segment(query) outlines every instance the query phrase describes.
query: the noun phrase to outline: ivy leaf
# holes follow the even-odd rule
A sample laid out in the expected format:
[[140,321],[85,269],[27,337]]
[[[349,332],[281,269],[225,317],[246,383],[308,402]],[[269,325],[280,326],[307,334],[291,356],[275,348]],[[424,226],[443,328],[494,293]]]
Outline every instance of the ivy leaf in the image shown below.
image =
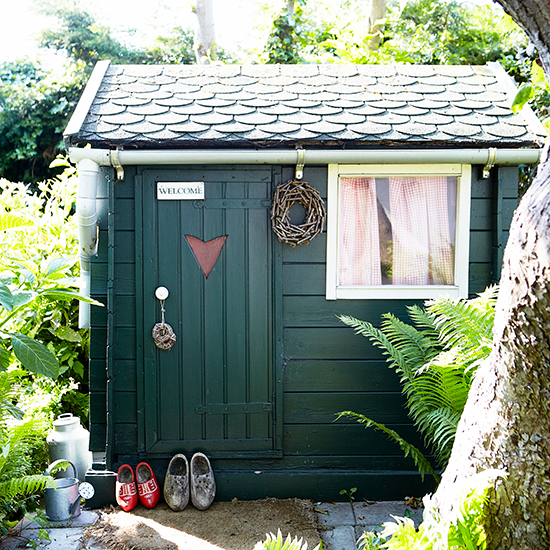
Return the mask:
[[526,83],[519,89],[513,102],[511,108],[514,114],[518,114],[525,105],[534,97],[535,93],[535,89],[533,85]]
[[0,305],[5,309],[9,311],[13,310],[14,304],[14,299],[13,295],[10,290],[9,287],[2,282],[0,282]]
[[43,375],[53,379],[57,378],[60,368],[59,364],[55,356],[42,344],[25,335],[17,333],[12,333],[12,344],[14,353],[23,366],[28,370],[34,373]]

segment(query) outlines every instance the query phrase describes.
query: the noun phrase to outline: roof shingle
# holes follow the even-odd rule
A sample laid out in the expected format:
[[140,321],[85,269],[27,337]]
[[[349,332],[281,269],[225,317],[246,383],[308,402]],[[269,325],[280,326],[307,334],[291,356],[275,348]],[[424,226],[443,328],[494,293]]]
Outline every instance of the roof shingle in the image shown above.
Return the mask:
[[70,147],[87,143],[100,147],[131,144],[147,147],[232,146],[238,143],[245,147],[307,144],[330,146],[389,144],[435,143],[439,145],[471,146],[477,144],[501,147],[517,146],[539,147],[546,136],[542,126],[530,116],[514,115],[510,109],[511,98],[505,94],[510,82],[503,82],[503,70],[492,66],[346,65],[300,65],[206,66],[186,65],[156,66],[136,65],[122,66],[111,65],[107,69],[91,103],[80,107],[88,114],[71,124],[65,139]]

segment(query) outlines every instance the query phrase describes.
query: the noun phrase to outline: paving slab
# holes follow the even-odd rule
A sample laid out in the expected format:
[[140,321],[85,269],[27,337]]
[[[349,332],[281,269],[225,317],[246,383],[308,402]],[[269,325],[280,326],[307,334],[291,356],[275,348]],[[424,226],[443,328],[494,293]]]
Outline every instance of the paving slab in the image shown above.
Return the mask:
[[97,512],[89,510],[83,510],[81,514],[75,518],[66,521],[50,522],[49,526],[45,528],[48,534],[50,540],[42,539],[39,540],[39,530],[43,528],[37,523],[26,518],[21,521],[15,529],[21,534],[17,537],[7,537],[0,542],[0,550],[12,550],[17,549],[23,540],[34,540],[39,541],[38,547],[44,547],[59,550],[77,550],[82,547],[86,530],[97,522],[99,515]]
[[331,529],[321,532],[321,539],[323,542],[323,550],[356,550],[356,540],[354,526],[352,525],[342,525]]
[[354,525],[356,521],[352,507],[350,503],[316,503],[314,507],[322,512],[317,514],[321,525],[331,527],[346,525]]
[[405,517],[411,517],[417,526],[422,520],[423,509],[420,508],[416,509],[406,505],[401,501],[383,501],[385,502],[363,503],[355,503],[353,507],[356,525],[363,526],[378,526],[388,521],[392,521],[392,516]]

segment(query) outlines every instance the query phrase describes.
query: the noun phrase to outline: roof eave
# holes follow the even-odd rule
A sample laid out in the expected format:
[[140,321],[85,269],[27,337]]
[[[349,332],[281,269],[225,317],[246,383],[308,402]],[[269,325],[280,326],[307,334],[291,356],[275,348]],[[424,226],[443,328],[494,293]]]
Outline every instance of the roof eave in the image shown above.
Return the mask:
[[97,62],[81,96],[65,130],[63,136],[67,150],[72,144],[71,136],[78,135],[100,87],[106,72],[110,65],[110,60],[103,60]]

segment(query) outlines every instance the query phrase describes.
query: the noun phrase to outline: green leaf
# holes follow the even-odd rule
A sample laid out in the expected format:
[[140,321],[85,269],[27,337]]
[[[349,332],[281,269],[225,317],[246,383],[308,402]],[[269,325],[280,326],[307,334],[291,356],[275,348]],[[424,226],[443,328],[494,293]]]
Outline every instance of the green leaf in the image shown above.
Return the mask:
[[53,288],[51,289],[47,289],[39,292],[40,295],[46,297],[54,299],[69,301],[75,299],[88,303],[99,306],[103,306],[103,304],[91,298],[85,296],[77,292],[70,289],[62,288]]
[[47,278],[52,274],[58,271],[71,267],[76,262],[76,258],[54,258],[47,263],[45,269],[45,274]]
[[11,353],[5,347],[0,345],[0,371],[6,371],[10,364],[11,360]]
[[535,93],[535,89],[532,84],[526,83],[519,89],[510,109],[516,114],[534,97]]
[[544,73],[543,69],[541,65],[539,65],[537,61],[533,61],[531,69],[531,77],[532,83],[536,86],[544,87],[548,90],[548,84],[546,79]]
[[14,304],[14,299],[13,295],[10,290],[9,287],[2,282],[0,282],[0,305],[5,309],[9,311],[13,310]]
[[76,342],[81,343],[82,339],[79,333],[71,328],[63,325],[58,327],[55,331],[55,336],[63,340],[71,342]]
[[17,229],[32,226],[33,222],[21,216],[18,216],[11,213],[2,213],[0,216],[0,231],[4,231],[10,229]]
[[19,307],[28,303],[35,299],[38,295],[34,292],[28,291],[18,291],[13,294],[14,302],[13,304],[14,308]]
[[28,370],[34,373],[43,375],[50,378],[55,379],[59,374],[59,364],[55,356],[42,344],[22,334],[16,333],[12,333],[12,344],[14,353],[23,366]]

